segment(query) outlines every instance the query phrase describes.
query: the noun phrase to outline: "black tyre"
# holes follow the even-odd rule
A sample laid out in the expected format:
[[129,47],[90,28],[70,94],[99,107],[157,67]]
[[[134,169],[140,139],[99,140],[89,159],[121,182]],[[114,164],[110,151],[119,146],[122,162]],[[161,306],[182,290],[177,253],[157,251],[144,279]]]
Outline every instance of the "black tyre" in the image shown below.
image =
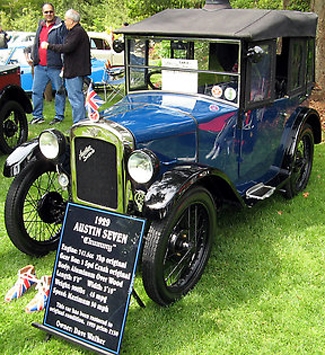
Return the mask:
[[289,199],[292,198],[303,190],[304,190],[308,183],[312,169],[313,160],[314,152],[314,137],[312,129],[309,124],[305,124],[299,133],[298,138],[296,144],[293,163],[291,172],[291,176],[289,182],[285,186],[285,197]]
[[25,111],[19,103],[15,101],[7,101],[0,109],[0,149],[4,154],[10,153],[18,146],[26,141],[28,136],[28,125]]
[[199,280],[202,274],[209,257],[212,245],[213,237],[216,230],[216,211],[215,204],[209,192],[205,189],[201,187],[196,187],[186,192],[171,212],[168,217],[161,221],[157,221],[152,223],[145,240],[142,258],[142,274],[144,286],[149,297],[154,301],[162,306],[166,306],[176,301],[189,292],[196,284]]
[[42,256],[57,248],[66,204],[68,197],[68,192],[62,189],[59,184],[55,170],[55,166],[49,162],[43,161],[34,161],[27,165],[13,181],[8,192],[5,205],[5,223],[9,237],[15,246],[24,253],[34,256]]

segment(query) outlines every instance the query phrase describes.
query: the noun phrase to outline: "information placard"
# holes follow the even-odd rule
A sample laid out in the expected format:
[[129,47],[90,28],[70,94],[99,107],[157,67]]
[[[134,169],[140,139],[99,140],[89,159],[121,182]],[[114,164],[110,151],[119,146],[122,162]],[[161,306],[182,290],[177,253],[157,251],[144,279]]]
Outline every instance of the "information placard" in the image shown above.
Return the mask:
[[45,312],[42,329],[46,328],[72,341],[103,353],[119,353],[127,315],[145,222],[141,219],[112,213],[69,203],[67,208],[62,230],[62,233],[55,262],[49,299]]

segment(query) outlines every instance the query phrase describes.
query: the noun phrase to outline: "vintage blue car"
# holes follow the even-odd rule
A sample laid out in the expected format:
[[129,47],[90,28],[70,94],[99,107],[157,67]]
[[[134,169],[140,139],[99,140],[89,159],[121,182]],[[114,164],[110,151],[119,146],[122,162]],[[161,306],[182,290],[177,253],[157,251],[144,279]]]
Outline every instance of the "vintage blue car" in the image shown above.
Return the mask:
[[203,9],[168,9],[133,25],[120,29],[124,42],[115,43],[115,50],[125,50],[125,66],[126,96],[118,103],[101,113],[99,119],[87,119],[73,126],[68,138],[56,129],[45,130],[37,139],[17,149],[8,157],[4,169],[4,176],[16,176],[8,192],[5,208],[5,217],[8,234],[15,246],[27,254],[40,256],[57,247],[67,201],[122,214],[139,216],[146,219],[146,230],[141,256],[141,269],[144,286],[150,298],[161,305],[168,305],[188,293],[198,282],[208,261],[213,241],[218,233],[216,223],[217,211],[224,205],[251,206],[279,191],[288,198],[294,197],[306,187],[312,170],[314,145],[321,142],[321,126],[318,113],[307,106],[307,99],[314,85],[315,41],[317,18],[316,14],[278,10],[232,9],[227,1],[208,1]]

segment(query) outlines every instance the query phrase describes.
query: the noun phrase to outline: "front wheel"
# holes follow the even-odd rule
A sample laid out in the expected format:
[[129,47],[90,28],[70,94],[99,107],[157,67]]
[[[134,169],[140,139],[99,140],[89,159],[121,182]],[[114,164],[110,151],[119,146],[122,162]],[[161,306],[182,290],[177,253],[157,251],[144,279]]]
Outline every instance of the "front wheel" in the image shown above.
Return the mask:
[[62,189],[58,182],[55,166],[49,162],[37,160],[29,163],[13,181],[8,191],[5,206],[5,222],[7,231],[10,239],[17,248],[28,255],[37,256],[42,256],[57,248],[66,205],[68,198],[68,192]]
[[10,153],[18,146],[26,141],[28,136],[28,125],[25,111],[19,103],[15,101],[7,101],[0,109],[0,149],[4,154]]
[[313,159],[314,151],[314,137],[312,129],[309,124],[305,124],[299,133],[296,144],[290,178],[288,182],[285,186],[285,197],[289,199],[292,198],[303,190],[304,190],[308,183],[310,176],[312,168]]
[[195,187],[187,192],[180,199],[169,215],[164,220],[152,222],[145,240],[142,259],[142,274],[144,286],[149,297],[154,301],[162,306],[166,306],[176,301],[189,292],[196,284],[199,280],[202,274],[209,257],[216,228],[216,207],[211,195],[204,187]]

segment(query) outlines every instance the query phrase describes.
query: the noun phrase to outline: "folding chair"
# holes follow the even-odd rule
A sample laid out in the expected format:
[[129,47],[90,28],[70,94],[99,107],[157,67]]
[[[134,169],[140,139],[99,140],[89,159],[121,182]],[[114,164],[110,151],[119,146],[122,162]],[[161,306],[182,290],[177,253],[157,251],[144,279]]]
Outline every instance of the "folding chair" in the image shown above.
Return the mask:
[[104,72],[103,77],[104,92],[105,102],[112,100],[116,97],[118,96],[122,98],[124,95],[124,86],[125,82],[124,71],[124,67],[120,66],[111,66],[110,63],[106,63]]

